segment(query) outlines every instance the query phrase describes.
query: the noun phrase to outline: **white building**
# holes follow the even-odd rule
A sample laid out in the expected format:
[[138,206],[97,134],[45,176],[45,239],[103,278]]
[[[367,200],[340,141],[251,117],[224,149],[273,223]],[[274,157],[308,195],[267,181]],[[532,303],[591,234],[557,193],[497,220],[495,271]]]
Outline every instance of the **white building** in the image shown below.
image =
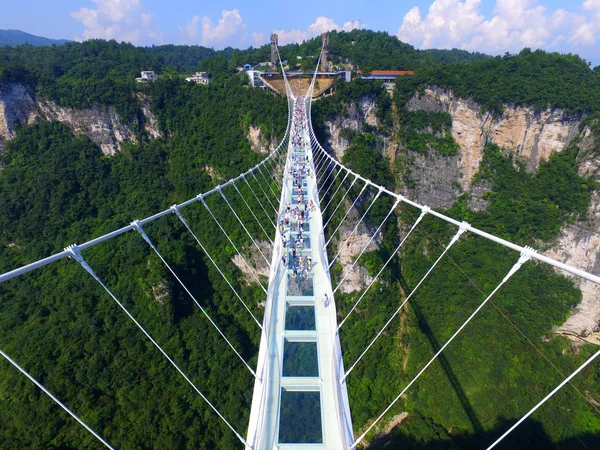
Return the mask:
[[247,70],[246,72],[249,78],[250,85],[253,87],[264,87],[264,84],[260,77],[265,72],[254,70]]
[[141,73],[141,77],[137,78],[136,79],[137,82],[150,82],[155,81],[159,78],[158,77],[153,71],[142,71]]
[[206,72],[196,72],[195,74],[185,79],[188,82],[193,82],[201,84],[208,84],[210,80],[210,75]]

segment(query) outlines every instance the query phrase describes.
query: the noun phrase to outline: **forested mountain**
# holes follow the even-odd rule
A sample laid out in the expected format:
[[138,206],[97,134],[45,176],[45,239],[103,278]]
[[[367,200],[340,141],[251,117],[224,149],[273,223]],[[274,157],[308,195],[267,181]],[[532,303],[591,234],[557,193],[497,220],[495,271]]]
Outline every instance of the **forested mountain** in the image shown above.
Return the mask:
[[[321,139],[347,166],[396,191],[421,200],[428,184],[450,193],[436,207],[506,239],[547,250],[568,226],[590,222],[598,187],[594,165],[598,154],[598,75],[576,56],[527,51],[495,58],[457,51],[419,51],[384,33],[356,30],[330,33],[331,60],[376,69],[415,69],[415,77],[399,80],[392,96],[377,82],[361,80],[336,85],[335,94],[314,102],[313,121]],[[113,156],[103,155],[93,141],[63,124],[41,120],[17,123],[0,159],[0,274],[188,199],[244,171],[263,158],[249,138],[249,129],[258,130],[266,146],[283,136],[287,111],[286,100],[267,91],[249,88],[237,65],[269,59],[269,48],[215,51],[200,47],[166,46],[147,48],[96,40],[50,48],[25,46],[0,49],[0,102],[3,86],[18,83],[33,95],[76,110],[99,104],[114,106],[136,137]],[[0,346],[117,448],[240,448],[235,437],[148,342],[93,279],[74,262],[66,260],[0,285]],[[521,270],[386,417],[386,422],[406,410],[409,419],[378,437],[369,436],[370,448],[453,449],[485,447],[598,348],[591,344],[576,345],[552,330],[563,323],[583,297],[574,281],[532,262]],[[86,259],[116,295],[243,435],[246,430],[254,380],[139,235],[131,232],[83,252]],[[513,265],[515,255],[479,238],[466,237],[457,245],[347,380],[355,431],[365,430]],[[255,365],[260,331],[210,261],[176,218],[169,216],[145,226],[148,235],[251,366]],[[443,249],[452,234],[452,228],[429,217],[413,235],[340,333],[346,366],[352,363]],[[97,448],[97,442],[3,359],[0,364],[0,448]],[[600,370],[596,364],[556,396],[504,444],[506,448],[597,448],[600,444]],[[234,262],[235,251],[203,207],[196,203],[183,213],[254,314],[261,318],[264,293]],[[562,145],[541,158],[543,139],[538,139],[536,165],[524,163],[525,138],[512,147],[498,143],[510,121],[522,116],[524,126],[543,121],[564,131],[551,136]],[[359,264],[374,276],[419,213],[402,206],[389,222],[379,249],[364,255]],[[481,134],[485,126],[496,126],[481,143],[480,162],[467,177],[460,121]],[[250,243],[223,201],[207,200],[243,252],[249,253]],[[318,55],[319,38],[280,48],[283,58]],[[211,71],[212,81],[207,87],[183,82],[184,75],[198,69]],[[391,205],[381,202],[369,212],[367,223],[374,231]],[[352,307],[358,292],[336,295],[340,318]],[[157,70],[159,81],[144,85],[133,82],[141,70]],[[147,100],[161,136],[145,131],[148,115],[141,112]],[[250,215],[234,190],[225,192],[239,212]],[[337,281],[343,268],[334,264],[331,276]],[[341,208],[331,224],[341,221]],[[357,205],[360,213],[370,204]]]
[[26,44],[33,46],[41,46],[62,45],[70,41],[63,39],[51,39],[38,36],[18,30],[0,30],[0,46],[14,46]]

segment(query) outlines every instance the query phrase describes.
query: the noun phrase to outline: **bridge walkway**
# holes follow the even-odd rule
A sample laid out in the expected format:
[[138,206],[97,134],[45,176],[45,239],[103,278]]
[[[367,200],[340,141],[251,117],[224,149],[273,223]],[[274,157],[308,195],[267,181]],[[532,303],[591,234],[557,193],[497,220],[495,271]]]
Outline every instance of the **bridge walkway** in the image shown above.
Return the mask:
[[[263,449],[347,449],[352,430],[345,386],[338,383],[339,373],[343,373],[337,328],[336,311],[329,274],[319,203],[317,181],[315,175],[307,127],[305,123],[298,123],[301,134],[298,144],[290,143],[285,171],[275,248],[272,264],[273,268],[265,314],[264,331],[267,354],[259,356],[259,373],[265,374],[256,381],[246,448]],[[296,119],[305,121],[304,103],[295,106],[303,112]],[[261,352],[265,351],[261,342]]]

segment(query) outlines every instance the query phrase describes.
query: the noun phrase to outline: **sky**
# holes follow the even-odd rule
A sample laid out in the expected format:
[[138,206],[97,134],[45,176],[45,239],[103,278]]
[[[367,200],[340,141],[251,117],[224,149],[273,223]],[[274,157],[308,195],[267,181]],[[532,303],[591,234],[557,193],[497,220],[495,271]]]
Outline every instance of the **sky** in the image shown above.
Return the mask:
[[131,42],[137,45],[168,44],[195,44],[220,49],[230,46],[238,49],[266,44],[272,31],[278,33],[280,44],[303,41],[330,30],[350,30],[356,28],[385,31],[418,48],[456,48],[493,54],[516,53],[525,47],[565,53],[576,53],[594,65],[600,65],[600,0],[378,0],[373,2],[362,0],[278,0],[223,0],[218,2],[169,0],[27,0],[26,5],[13,1],[4,3],[0,17],[0,29],[19,29],[39,36],[77,40],[100,38]]

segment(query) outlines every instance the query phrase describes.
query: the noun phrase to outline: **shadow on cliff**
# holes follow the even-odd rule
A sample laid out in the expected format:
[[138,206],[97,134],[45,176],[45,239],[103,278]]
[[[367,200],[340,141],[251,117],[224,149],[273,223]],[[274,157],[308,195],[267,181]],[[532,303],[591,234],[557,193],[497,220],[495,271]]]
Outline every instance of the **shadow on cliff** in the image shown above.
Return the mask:
[[[483,433],[483,428],[472,406],[455,373],[443,352],[437,357],[437,359],[457,396],[461,405],[467,416],[476,434]],[[410,305],[418,321],[418,325],[420,329],[425,335],[430,343],[435,354],[441,347],[437,339],[434,335],[417,301],[411,301]]]
[[[492,431],[465,435],[453,435],[449,433],[441,426],[434,424],[432,420],[418,415],[413,415],[405,422],[396,428],[389,434],[374,440],[367,448],[371,450],[465,450],[486,449],[514,424],[517,420],[502,420],[502,424]],[[528,419],[517,428],[494,448],[500,450],[586,450],[600,449],[600,433],[580,435],[557,442],[552,442],[540,423],[532,419]]]

